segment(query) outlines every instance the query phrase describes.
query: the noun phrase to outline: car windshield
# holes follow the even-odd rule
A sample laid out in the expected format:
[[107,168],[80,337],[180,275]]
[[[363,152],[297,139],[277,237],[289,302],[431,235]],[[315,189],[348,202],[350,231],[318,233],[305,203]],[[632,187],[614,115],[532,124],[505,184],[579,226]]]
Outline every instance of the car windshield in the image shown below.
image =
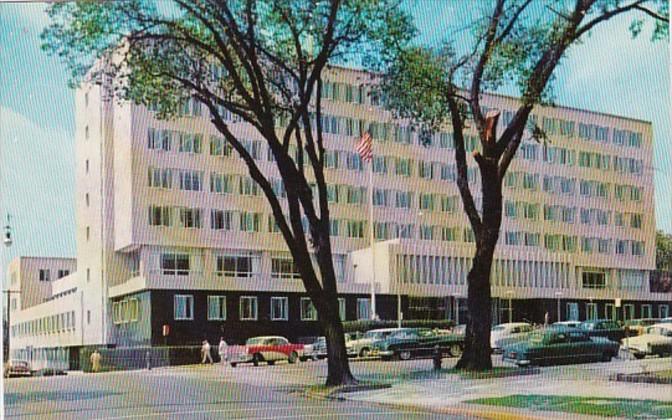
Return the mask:
[[263,338],[251,338],[246,341],[246,345],[256,345],[263,344],[263,343],[265,339]]
[[533,332],[529,337],[529,341],[533,343],[542,343],[544,340],[545,335],[543,332],[537,331],[539,332]]
[[369,331],[364,334],[364,338],[371,339],[371,338],[376,339],[381,338],[383,337],[383,333],[379,331]]
[[593,330],[595,326],[595,324],[591,323],[582,323],[581,325],[580,323],[580,328],[584,330]]
[[495,331],[504,331],[505,329],[505,327],[503,326],[496,326],[492,328],[493,333]]

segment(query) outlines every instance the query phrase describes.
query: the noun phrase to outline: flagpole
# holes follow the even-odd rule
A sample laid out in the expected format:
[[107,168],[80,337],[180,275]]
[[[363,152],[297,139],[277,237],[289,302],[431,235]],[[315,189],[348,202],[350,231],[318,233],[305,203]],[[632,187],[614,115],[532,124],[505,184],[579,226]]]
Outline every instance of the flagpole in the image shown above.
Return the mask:
[[369,161],[369,213],[369,235],[371,254],[371,264],[372,268],[371,273],[371,319],[374,320],[377,318],[376,307],[375,284],[375,275],[376,271],[375,258],[374,233],[373,191],[373,157]]

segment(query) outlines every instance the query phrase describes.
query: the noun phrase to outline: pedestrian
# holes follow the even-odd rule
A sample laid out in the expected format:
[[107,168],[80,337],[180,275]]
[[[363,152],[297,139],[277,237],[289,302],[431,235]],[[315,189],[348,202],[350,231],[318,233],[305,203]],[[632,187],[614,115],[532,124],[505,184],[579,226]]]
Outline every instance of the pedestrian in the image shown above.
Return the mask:
[[210,351],[211,353],[211,347],[208,341],[204,339],[201,351],[203,356],[201,364],[206,364],[206,359],[212,365],[213,361]]
[[90,359],[92,368],[92,372],[96,373],[100,371],[101,354],[98,351],[98,349],[95,349],[93,353],[91,354]]
[[548,327],[549,323],[549,312],[545,312],[544,319],[544,327]]
[[223,366],[228,360],[228,346],[225,340],[224,341],[224,337],[220,337],[220,343],[219,341],[218,351],[220,358],[220,362],[221,362]]

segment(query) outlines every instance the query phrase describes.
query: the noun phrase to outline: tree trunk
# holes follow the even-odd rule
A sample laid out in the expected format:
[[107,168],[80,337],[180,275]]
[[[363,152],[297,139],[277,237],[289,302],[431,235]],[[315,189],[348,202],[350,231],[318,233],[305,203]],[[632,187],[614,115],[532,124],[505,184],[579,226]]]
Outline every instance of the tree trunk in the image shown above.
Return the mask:
[[358,382],[351,373],[345,343],[343,328],[337,313],[335,318],[332,311],[328,311],[330,319],[322,320],[322,327],[325,334],[327,345],[327,353],[328,373],[326,381],[326,386],[331,386],[357,384]]
[[498,239],[501,225],[502,207],[502,190],[496,160],[479,160],[483,197],[482,224],[476,239],[476,250],[472,267],[468,275],[468,313],[464,352],[456,367],[462,369],[477,371],[488,370],[492,368],[490,336],[492,322],[490,276],[494,253]]

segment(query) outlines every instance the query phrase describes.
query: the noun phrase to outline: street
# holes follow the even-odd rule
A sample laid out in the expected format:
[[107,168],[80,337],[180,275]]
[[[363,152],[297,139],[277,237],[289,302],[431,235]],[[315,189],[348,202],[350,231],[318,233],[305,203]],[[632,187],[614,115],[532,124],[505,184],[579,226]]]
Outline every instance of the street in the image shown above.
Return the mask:
[[[7,380],[5,388],[5,418],[129,419],[134,418],[272,418],[279,419],[302,418],[344,418],[359,417],[404,418],[433,418],[436,414],[421,412],[413,412],[377,405],[367,401],[339,401],[308,398],[303,392],[310,386],[323,383],[326,373],[326,361],[254,367],[246,364],[235,368],[218,365],[195,365],[136,371],[124,371],[94,374],[75,372],[63,377],[21,378]],[[566,384],[570,387],[579,380],[608,386],[609,375],[616,372],[637,372],[645,369],[658,370],[672,365],[672,358],[650,358],[640,361],[615,359],[611,362],[543,368],[539,376],[510,378],[511,382],[523,386],[534,383]],[[350,364],[354,373],[361,380],[386,382],[395,385],[403,383],[432,383],[439,380],[449,392],[452,375],[440,377],[431,368],[431,360],[424,359],[403,362],[355,361]],[[479,388],[494,386],[497,381],[483,380]],[[451,368],[457,359],[444,359],[444,368]],[[495,358],[496,365],[501,365],[500,358]]]

